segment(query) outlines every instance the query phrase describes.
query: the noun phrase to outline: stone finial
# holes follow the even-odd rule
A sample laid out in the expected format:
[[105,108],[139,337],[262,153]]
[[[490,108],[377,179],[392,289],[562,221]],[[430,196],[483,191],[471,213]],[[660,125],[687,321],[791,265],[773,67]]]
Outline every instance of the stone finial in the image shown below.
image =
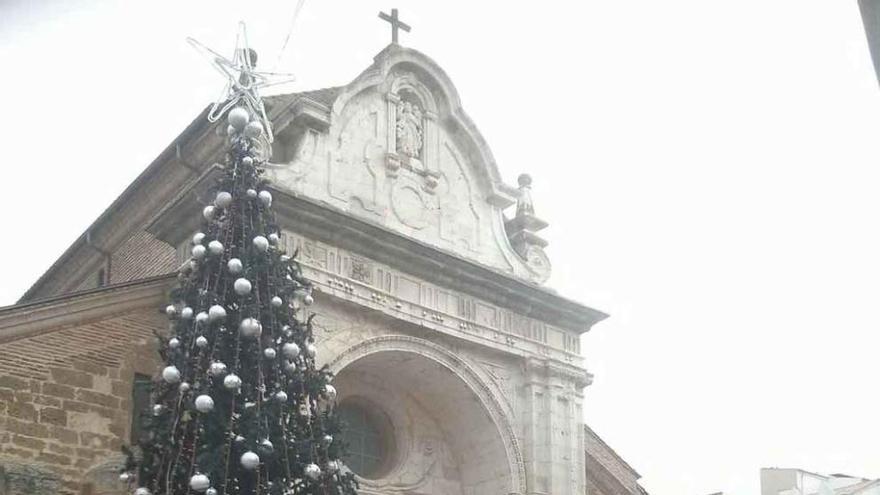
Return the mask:
[[512,247],[516,252],[526,263],[539,283],[546,281],[550,274],[550,262],[543,250],[548,242],[536,234],[537,232],[547,227],[548,223],[535,216],[534,206],[531,195],[532,176],[522,173],[518,178],[519,191],[517,199],[515,217],[505,222],[505,228]]
[[531,191],[532,177],[528,174],[524,173],[519,175],[518,179],[519,189],[519,196],[517,200],[516,211],[516,216],[519,217],[523,215],[534,215],[534,207],[531,195]]

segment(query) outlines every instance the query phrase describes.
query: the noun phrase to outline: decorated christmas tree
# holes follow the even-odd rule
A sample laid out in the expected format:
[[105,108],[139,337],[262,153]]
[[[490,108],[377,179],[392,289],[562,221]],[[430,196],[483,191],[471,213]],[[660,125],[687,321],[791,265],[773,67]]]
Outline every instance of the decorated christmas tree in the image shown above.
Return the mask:
[[152,400],[138,448],[128,450],[128,461],[120,477],[138,495],[177,495],[288,494],[355,495],[354,475],[341,471],[340,424],[335,415],[335,394],[329,370],[316,368],[312,316],[305,313],[312,302],[311,289],[294,258],[282,252],[279,227],[271,210],[272,197],[261,169],[270,148],[271,129],[257,91],[263,78],[253,68],[256,56],[244,46],[231,60],[220,57],[212,60],[230,79],[226,97],[211,110],[211,119],[228,118],[226,159],[222,174],[213,187],[211,204],[204,206],[201,230],[192,237],[190,260],[182,266],[169,304],[164,310],[170,320],[170,333],[160,335],[160,354],[165,364],[154,381]]

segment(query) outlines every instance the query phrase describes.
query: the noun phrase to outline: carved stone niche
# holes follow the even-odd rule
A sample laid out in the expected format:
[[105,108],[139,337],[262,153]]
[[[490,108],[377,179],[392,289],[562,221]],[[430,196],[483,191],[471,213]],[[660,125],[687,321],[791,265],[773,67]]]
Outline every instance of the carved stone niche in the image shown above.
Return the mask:
[[435,151],[438,140],[437,113],[436,105],[430,92],[411,74],[393,74],[390,89],[385,96],[387,104],[388,132],[386,163],[386,173],[389,178],[396,179],[402,170],[421,178],[422,189],[427,192],[433,194],[438,184],[440,175]]
[[538,283],[544,283],[549,278],[551,271],[551,265],[544,249],[549,243],[536,233],[550,225],[534,215],[534,207],[531,196],[531,187],[532,179],[528,174],[523,174],[518,177],[519,191],[517,201],[515,218],[505,221],[505,229],[509,240],[514,250],[524,261]]

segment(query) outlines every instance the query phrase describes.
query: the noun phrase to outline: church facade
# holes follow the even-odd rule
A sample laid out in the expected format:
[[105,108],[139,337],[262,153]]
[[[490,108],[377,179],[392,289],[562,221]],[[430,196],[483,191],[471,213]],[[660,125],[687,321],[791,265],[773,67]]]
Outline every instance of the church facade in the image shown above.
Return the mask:
[[[512,495],[608,493],[638,493],[637,475],[583,424],[584,388],[592,381],[581,354],[580,336],[607,315],[544,288],[551,267],[538,232],[548,224],[537,217],[529,192],[530,176],[521,176],[516,187],[503,182],[486,141],[462,109],[455,87],[440,67],[420,52],[393,44],[377,55],[372,65],[346,86],[265,98],[276,136],[268,171],[285,248],[296,254],[314,285],[319,360],[334,370],[341,411],[350,426],[348,467],[359,475],[363,494]],[[17,305],[0,309],[0,493],[111,494],[122,490],[116,478],[120,447],[132,438],[157,365],[154,333],[164,333],[168,323],[159,312],[189,249],[212,178],[218,173],[224,147],[222,133],[201,114],[35,284]],[[632,483],[614,484],[612,467],[602,483],[587,481],[591,445],[604,464],[619,462]]]

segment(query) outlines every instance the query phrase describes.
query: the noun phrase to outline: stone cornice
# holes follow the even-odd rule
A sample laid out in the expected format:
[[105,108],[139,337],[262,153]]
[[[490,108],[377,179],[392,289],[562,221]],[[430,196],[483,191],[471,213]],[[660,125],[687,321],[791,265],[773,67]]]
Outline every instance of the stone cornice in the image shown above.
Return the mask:
[[[378,262],[387,264],[436,284],[477,296],[500,307],[515,308],[521,314],[579,333],[586,332],[596,323],[607,317],[604,313],[563,297],[549,290],[481,265],[413,239],[405,237],[383,226],[353,216],[326,204],[273,189],[273,206],[278,216],[279,224],[292,231],[331,245],[364,255]],[[204,191],[214,171],[209,171],[202,175],[201,179],[156,217],[146,229],[162,240],[175,246],[179,245],[198,228],[200,205],[196,198]]]
[[174,283],[175,275],[165,275],[131,282],[106,286],[101,288],[0,308],[0,343],[33,336],[63,327],[106,318],[141,308],[159,308],[166,299],[168,289]]

